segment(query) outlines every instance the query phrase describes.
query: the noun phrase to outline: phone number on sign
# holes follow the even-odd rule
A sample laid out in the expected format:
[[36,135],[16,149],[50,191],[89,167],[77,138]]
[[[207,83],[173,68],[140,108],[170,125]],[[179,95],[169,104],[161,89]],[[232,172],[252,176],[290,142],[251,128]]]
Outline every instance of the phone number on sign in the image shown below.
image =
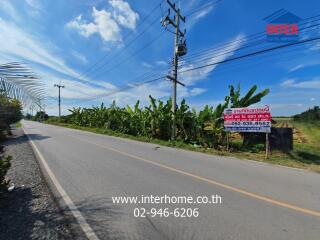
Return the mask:
[[228,121],[223,125],[228,126],[267,126],[265,127],[271,126],[271,122],[269,121]]
[[152,208],[148,210],[144,208],[135,208],[134,211],[134,217],[139,217],[143,218],[146,217],[162,217],[166,218],[168,217],[185,218],[189,218],[193,217],[197,218],[199,215],[199,209],[197,208],[176,208],[172,210],[168,208]]

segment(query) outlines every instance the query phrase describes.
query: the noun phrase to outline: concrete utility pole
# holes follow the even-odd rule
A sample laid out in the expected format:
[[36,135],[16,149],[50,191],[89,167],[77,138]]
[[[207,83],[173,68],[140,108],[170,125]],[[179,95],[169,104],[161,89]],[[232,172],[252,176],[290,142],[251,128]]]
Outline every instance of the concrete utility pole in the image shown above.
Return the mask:
[[61,88],[64,88],[65,86],[57,84],[54,84],[54,87],[58,87],[58,93],[59,91],[58,99],[59,113],[59,119],[61,116]]
[[176,137],[176,110],[177,102],[176,104],[177,92],[177,83],[178,83],[183,86],[185,85],[178,81],[178,58],[181,56],[185,55],[187,51],[185,39],[183,42],[183,40],[185,36],[185,32],[187,31],[181,32],[180,27],[180,21],[181,19],[184,23],[185,21],[185,17],[183,17],[180,13],[180,8],[176,8],[176,5],[171,3],[170,0],[166,0],[172,10],[176,13],[173,21],[170,17],[170,9],[168,9],[168,14],[165,19],[160,20],[162,24],[166,29],[169,24],[173,26],[175,29],[174,49],[173,64],[173,75],[171,76],[167,76],[167,78],[171,80],[173,82],[172,95],[172,125],[171,140],[175,141]]
[[[41,114],[42,110],[41,99],[39,99],[39,110],[40,114]],[[39,116],[39,120],[41,123],[42,118],[41,120],[41,115]]]

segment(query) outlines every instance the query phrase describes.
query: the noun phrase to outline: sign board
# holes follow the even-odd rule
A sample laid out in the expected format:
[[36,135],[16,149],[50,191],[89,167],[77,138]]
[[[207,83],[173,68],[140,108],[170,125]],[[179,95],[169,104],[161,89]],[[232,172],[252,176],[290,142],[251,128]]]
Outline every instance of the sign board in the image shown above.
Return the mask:
[[258,132],[271,133],[271,119],[270,108],[266,105],[267,106],[252,108],[232,108],[224,110],[224,125],[225,131],[230,132]]

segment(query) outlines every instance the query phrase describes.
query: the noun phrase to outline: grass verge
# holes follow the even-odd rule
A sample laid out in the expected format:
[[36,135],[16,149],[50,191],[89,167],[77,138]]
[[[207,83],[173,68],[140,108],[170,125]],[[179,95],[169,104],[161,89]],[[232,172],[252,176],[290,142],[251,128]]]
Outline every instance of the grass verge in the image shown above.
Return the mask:
[[[167,141],[140,136],[133,136],[117,132],[107,129],[82,127],[70,124],[55,122],[48,122],[48,124],[96,133],[106,135],[130,139],[143,142],[147,142],[157,144],[164,146],[177,148],[222,156],[229,156],[238,158],[244,160],[253,160],[273,164],[297,168],[320,172],[320,151],[319,147],[320,133],[320,129],[315,126],[306,124],[295,123],[295,128],[299,129],[299,132],[303,132],[308,138],[308,142],[304,143],[295,143],[293,152],[285,153],[278,151],[273,151],[271,154],[269,159],[265,159],[265,151],[254,152],[237,150],[226,151],[224,148],[219,150],[211,148],[206,148],[191,144],[188,144],[181,141]],[[232,142],[236,145],[241,142]]]
[[22,126],[21,122],[20,121],[15,123],[12,125],[16,128],[21,128]]

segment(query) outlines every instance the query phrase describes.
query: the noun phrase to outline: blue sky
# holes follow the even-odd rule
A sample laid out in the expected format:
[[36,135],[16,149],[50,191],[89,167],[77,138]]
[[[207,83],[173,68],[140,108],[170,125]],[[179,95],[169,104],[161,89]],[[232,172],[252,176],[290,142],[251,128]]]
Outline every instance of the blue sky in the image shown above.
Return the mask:
[[[1,0],[0,9],[0,63],[12,61],[24,61],[43,79],[48,97],[45,103],[47,111],[53,115],[57,115],[57,89],[53,88],[54,83],[60,83],[66,86],[62,91],[63,113],[68,114],[67,109],[76,106],[87,106],[98,105],[102,101],[108,104],[114,99],[121,105],[133,104],[139,99],[145,105],[149,94],[164,100],[171,96],[171,82],[162,80],[111,95],[107,95],[133,83],[146,80],[148,76],[161,76],[169,70],[169,63],[173,53],[173,35],[163,29],[160,23],[161,14],[165,14],[168,7],[164,0],[160,8],[159,0],[142,1],[124,0],[77,0],[72,1],[56,0]],[[243,93],[254,84],[258,85],[259,89],[270,88],[271,92],[261,104],[270,104],[273,115],[287,116],[301,112],[310,107],[320,104],[320,42],[316,41],[302,46],[289,48],[267,54],[219,65],[180,75],[180,80],[186,83],[186,87],[178,87],[178,99],[186,98],[189,104],[198,109],[207,104],[213,106],[222,101],[228,92],[228,85],[241,83]],[[303,19],[319,15],[320,1],[310,0],[306,5],[304,1],[285,1],[223,0],[215,4],[209,4],[213,0],[181,0],[180,5],[183,13],[189,16],[185,25],[187,29],[187,41],[190,57],[183,60],[181,70],[223,60],[261,49],[282,44],[266,42],[263,35],[261,44],[256,45],[252,39],[251,34],[264,32],[267,24],[263,19],[282,7]],[[320,35],[320,30],[318,26],[299,32],[300,40]],[[208,55],[207,49],[216,49]],[[247,44],[254,47],[242,49]],[[144,18],[154,9],[149,18]]]

